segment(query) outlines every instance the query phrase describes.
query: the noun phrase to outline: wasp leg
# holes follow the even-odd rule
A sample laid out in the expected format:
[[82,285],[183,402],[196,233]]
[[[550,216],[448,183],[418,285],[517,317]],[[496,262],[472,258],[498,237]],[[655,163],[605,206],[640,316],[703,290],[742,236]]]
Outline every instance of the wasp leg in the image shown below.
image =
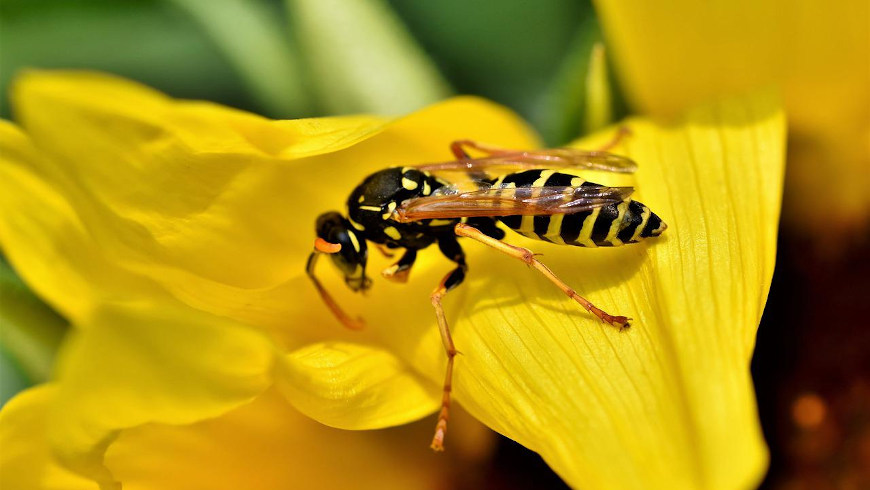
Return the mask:
[[314,284],[324,302],[336,318],[347,328],[354,330],[361,330],[365,325],[361,318],[353,319],[348,316],[337,304],[325,289],[315,275],[315,268],[318,257],[324,252],[316,250],[308,258],[306,269],[307,274]]
[[473,217],[467,219],[466,224],[497,240],[503,239],[506,235],[505,231],[498,227],[495,219],[488,217]]
[[493,156],[522,153],[518,150],[506,149],[494,146],[484,144],[471,140],[457,140],[452,142],[450,147],[452,152],[457,159],[461,160],[470,158],[469,154],[465,151],[464,147],[474,149],[482,152],[488,155]]
[[619,145],[624,138],[632,134],[630,129],[626,126],[620,126],[612,140],[595,150],[599,152],[606,152]]
[[375,246],[382,255],[386,258],[393,258],[395,255],[390,249],[385,246],[381,244],[374,244]]
[[408,249],[399,260],[399,261],[382,271],[382,276],[389,280],[401,283],[407,282],[411,267],[413,266],[417,256],[417,251],[415,250]]
[[[451,143],[451,150],[455,157],[460,160],[471,158],[465,148],[473,149],[482,152],[489,156],[496,156],[511,155],[523,152],[519,150],[507,149],[481,143],[471,140],[458,140]],[[607,152],[620,144],[625,137],[631,135],[630,129],[626,126],[621,126],[611,141],[593,151],[603,152]]]
[[450,396],[452,389],[452,378],[454,358],[457,354],[443,309],[441,301],[445,294],[460,284],[464,279],[467,268],[463,251],[454,237],[447,237],[439,241],[439,247],[446,256],[458,264],[456,268],[446,275],[430,297],[432,304],[435,309],[439,330],[447,357],[447,363],[445,379],[443,388],[442,403],[432,442],[430,447],[436,451],[444,451],[443,443],[446,432],[449,416]]
[[621,329],[630,326],[628,317],[610,315],[597,307],[577,293],[560,279],[545,265],[536,259],[531,251],[527,249],[510,245],[490,237],[470,226],[460,223],[455,226],[456,235],[474,239],[499,251],[524,262],[537,270],[567,295],[582,306],[588,311],[607,323]]

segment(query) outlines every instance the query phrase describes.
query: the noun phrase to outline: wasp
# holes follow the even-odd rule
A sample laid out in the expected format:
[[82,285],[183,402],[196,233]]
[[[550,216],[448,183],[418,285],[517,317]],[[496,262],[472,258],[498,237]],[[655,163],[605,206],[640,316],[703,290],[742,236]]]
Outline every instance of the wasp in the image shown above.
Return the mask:
[[[404,283],[420,250],[434,244],[455,266],[430,294],[447,359],[441,407],[431,446],[436,451],[442,450],[448,420],[454,359],[457,353],[442,306],[443,296],[463,282],[468,269],[465,255],[458,241],[459,237],[470,238],[521,261],[538,271],[568,296],[589,312],[605,322],[621,329],[629,325],[628,317],[608,314],[584,298],[560,279],[529,250],[503,242],[506,233],[498,224],[527,237],[552,243],[585,247],[619,246],[658,236],[667,228],[666,224],[643,203],[630,199],[633,187],[609,187],[587,181],[566,171],[588,169],[624,173],[636,171],[636,165],[631,159],[606,152],[620,140],[624,130],[609,144],[594,152],[565,148],[525,151],[502,149],[467,140],[454,141],[451,146],[455,161],[389,168],[370,174],[351,193],[347,201],[347,216],[330,210],[317,218],[314,250],[308,259],[307,272],[327,306],[341,323],[352,329],[363,328],[363,320],[350,318],[337,304],[314,275],[318,256],[329,254],[351,290],[361,292],[371,287],[371,280],[366,274],[367,242],[371,242],[386,254],[389,250],[403,249],[401,257],[381,273],[384,278]],[[483,157],[471,158],[467,150],[483,153]]]

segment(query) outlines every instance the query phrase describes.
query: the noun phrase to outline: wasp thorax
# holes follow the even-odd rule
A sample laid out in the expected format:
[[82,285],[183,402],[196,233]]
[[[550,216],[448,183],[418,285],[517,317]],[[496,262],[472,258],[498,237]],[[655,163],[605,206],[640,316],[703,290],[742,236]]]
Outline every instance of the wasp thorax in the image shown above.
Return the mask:
[[339,251],[330,255],[334,264],[344,275],[345,281],[349,288],[356,292],[368,289],[372,282],[365,274],[365,268],[367,260],[367,253],[366,242],[351,226],[348,220],[343,217],[339,212],[332,211],[320,215],[316,222],[316,233],[318,237],[332,244],[337,244],[341,246]]

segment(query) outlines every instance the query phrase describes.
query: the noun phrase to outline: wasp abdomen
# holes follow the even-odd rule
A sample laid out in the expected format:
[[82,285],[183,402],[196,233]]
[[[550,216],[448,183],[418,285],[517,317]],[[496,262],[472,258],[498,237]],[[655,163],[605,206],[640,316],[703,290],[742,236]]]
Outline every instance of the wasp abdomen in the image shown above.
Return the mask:
[[[513,230],[527,237],[554,243],[587,247],[610,246],[619,246],[628,243],[634,243],[646,238],[660,235],[666,227],[662,220],[641,202],[628,199],[621,202],[596,208],[588,211],[566,214],[514,216],[504,216],[496,218]],[[519,188],[528,188],[532,196],[535,188],[556,186],[573,187],[603,187],[599,184],[586,181],[580,177],[551,170],[528,170],[507,175],[496,180],[492,186],[508,189]]]

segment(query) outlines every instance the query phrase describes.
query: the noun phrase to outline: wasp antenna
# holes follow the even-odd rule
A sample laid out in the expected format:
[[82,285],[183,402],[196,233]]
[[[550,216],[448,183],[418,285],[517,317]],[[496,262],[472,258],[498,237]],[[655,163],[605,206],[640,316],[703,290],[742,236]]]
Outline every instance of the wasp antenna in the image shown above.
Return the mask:
[[339,252],[341,249],[341,244],[327,242],[327,241],[319,237],[315,239],[314,246],[315,250],[323,253],[332,254]]

